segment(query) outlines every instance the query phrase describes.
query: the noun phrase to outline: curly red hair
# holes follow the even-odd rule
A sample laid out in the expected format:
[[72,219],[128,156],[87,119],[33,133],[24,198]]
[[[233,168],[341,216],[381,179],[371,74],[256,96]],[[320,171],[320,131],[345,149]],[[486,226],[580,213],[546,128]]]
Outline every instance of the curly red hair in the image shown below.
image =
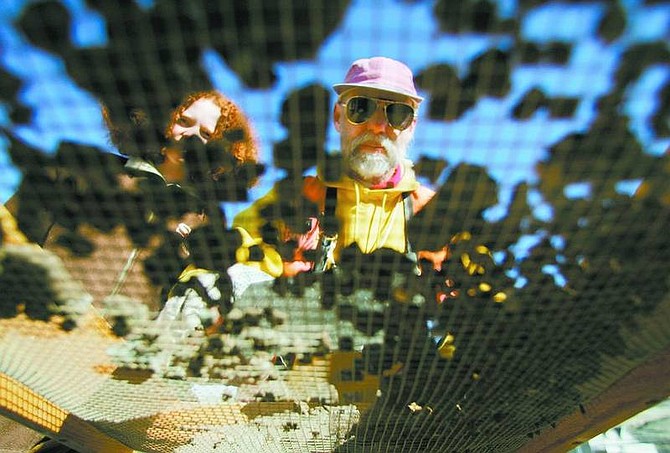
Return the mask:
[[213,141],[224,138],[227,133],[241,132],[239,140],[232,141],[231,149],[231,153],[239,163],[258,163],[258,147],[249,121],[247,117],[235,103],[221,93],[215,90],[209,90],[192,93],[186,97],[182,103],[172,112],[170,120],[165,131],[166,138],[170,138],[170,132],[182,113],[196,101],[202,99],[210,99],[220,108],[221,113],[214,132],[211,139]]

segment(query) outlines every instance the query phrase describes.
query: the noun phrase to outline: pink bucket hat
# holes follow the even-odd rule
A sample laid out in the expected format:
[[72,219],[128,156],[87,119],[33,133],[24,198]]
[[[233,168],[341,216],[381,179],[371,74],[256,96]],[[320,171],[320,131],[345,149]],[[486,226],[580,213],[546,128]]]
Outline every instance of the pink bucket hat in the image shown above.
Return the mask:
[[368,59],[361,59],[354,61],[346,75],[343,83],[333,85],[333,89],[339,94],[349,89],[357,87],[368,88],[390,93],[402,94],[410,97],[420,103],[424,99],[418,95],[414,84],[413,75],[410,69],[404,64],[398,61],[385,57],[373,57]]

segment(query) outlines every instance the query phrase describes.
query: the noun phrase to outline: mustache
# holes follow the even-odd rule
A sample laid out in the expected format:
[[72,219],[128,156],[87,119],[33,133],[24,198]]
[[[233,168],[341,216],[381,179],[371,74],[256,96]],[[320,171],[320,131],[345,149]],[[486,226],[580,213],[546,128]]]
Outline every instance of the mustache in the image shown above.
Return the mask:
[[394,143],[389,138],[382,136],[370,132],[366,132],[358,137],[353,138],[350,144],[350,150],[354,154],[361,145],[366,144],[380,146],[384,149],[387,155],[389,155],[396,152],[396,148]]

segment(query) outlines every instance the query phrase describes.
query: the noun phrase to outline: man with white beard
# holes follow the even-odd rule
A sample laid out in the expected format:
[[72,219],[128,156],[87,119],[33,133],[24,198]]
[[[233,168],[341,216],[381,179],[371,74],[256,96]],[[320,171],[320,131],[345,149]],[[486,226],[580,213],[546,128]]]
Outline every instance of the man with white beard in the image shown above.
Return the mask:
[[[407,151],[412,141],[417,121],[417,112],[422,99],[417,93],[411,71],[404,63],[385,57],[375,57],[355,61],[345,76],[344,82],[333,86],[338,98],[333,111],[334,124],[341,137],[341,172],[334,182],[321,175],[305,178],[302,196],[316,204],[321,215],[310,218],[305,231],[296,232],[280,227],[278,237],[285,241],[293,241],[297,246],[291,256],[284,256],[282,276],[293,276],[306,271],[326,271],[337,263],[341,250],[356,245],[364,255],[385,248],[406,255],[415,262],[419,258],[429,260],[437,270],[448,255],[448,248],[435,252],[424,251],[414,254],[406,234],[408,219],[423,208],[435,193],[417,181],[410,160],[406,159]],[[233,226],[242,227],[253,236],[259,235],[262,208],[277,202],[277,194],[265,197],[235,219]],[[310,259],[308,251],[320,251],[318,259]]]

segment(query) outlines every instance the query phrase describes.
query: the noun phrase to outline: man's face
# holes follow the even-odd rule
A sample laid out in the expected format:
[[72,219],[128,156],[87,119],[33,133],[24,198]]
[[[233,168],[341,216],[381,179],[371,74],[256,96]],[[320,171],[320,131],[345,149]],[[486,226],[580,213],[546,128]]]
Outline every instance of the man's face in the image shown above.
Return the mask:
[[[406,129],[398,129],[389,123],[384,109],[386,105],[383,101],[399,102],[415,106],[411,99],[401,95],[393,96],[369,90],[354,89],[343,94],[335,107],[334,116],[335,125],[341,136],[341,148],[343,156],[344,170],[351,177],[369,187],[383,182],[391,177],[400,162],[405,158],[409,145],[413,138],[415,122],[414,118]],[[347,118],[347,103],[351,98],[359,96],[382,100],[381,104],[376,102],[376,110],[367,120],[359,124],[355,124]]]

